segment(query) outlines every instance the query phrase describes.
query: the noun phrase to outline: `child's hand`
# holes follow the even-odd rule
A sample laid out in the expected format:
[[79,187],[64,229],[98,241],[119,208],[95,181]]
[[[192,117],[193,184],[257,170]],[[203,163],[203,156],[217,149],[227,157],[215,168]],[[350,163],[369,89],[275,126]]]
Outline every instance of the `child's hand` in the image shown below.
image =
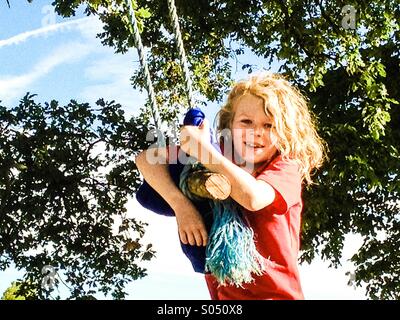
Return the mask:
[[187,244],[201,246],[206,246],[208,240],[208,236],[204,222],[202,217],[198,211],[189,200],[184,206],[180,206],[180,209],[175,209],[175,213],[177,221],[178,227],[179,236],[182,243]]
[[183,126],[181,130],[180,136],[180,140],[181,150],[193,157],[201,161],[202,158],[206,159],[206,153],[213,149],[210,139],[210,132],[208,120],[204,119],[203,123],[199,126]]

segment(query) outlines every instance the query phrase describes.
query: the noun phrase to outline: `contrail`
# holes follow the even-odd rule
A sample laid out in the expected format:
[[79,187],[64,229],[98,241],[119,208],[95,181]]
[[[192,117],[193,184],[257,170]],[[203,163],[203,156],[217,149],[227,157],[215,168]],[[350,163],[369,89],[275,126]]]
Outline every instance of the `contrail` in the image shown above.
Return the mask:
[[32,37],[38,36],[49,33],[57,31],[65,28],[69,28],[72,26],[81,24],[92,20],[97,18],[91,17],[87,17],[68,21],[50,25],[44,27],[21,33],[10,38],[4,40],[0,40],[0,48],[16,44],[23,42]]

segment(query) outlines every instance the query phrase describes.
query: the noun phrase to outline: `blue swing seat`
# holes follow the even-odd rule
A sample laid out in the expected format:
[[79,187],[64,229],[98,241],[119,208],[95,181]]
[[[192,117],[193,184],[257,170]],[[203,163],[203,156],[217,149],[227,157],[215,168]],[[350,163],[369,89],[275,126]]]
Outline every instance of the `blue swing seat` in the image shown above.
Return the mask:
[[[136,192],[136,199],[143,207],[158,214],[166,216],[175,216],[174,212],[167,202],[144,180],[142,184]],[[204,273],[205,269],[205,257],[206,259],[205,247],[200,247],[181,243],[182,250],[191,262],[195,272]],[[193,203],[198,210],[202,215],[207,231],[210,232],[213,220],[212,209],[210,206],[209,201],[205,199],[200,201],[193,201]],[[183,121],[184,125],[193,125],[198,126],[201,124],[205,117],[204,113],[198,108],[192,108],[187,113]],[[168,165],[169,172],[175,184],[179,187],[180,180],[180,176],[185,165],[179,162],[177,163]]]

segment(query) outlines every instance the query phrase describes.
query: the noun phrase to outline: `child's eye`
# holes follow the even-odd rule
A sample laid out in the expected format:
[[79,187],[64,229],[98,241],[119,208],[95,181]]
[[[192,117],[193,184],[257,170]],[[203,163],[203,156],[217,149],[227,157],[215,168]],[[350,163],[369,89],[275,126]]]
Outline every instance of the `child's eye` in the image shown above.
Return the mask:
[[265,124],[264,127],[268,129],[272,128],[272,124],[268,123],[269,124]]
[[243,119],[242,118],[241,123],[247,124],[251,124],[251,120],[247,119]]

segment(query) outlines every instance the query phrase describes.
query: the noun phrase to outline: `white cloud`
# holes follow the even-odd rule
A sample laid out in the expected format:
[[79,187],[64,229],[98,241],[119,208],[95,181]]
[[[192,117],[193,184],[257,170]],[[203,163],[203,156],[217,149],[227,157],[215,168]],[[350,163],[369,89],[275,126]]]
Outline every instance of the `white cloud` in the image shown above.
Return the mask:
[[39,45],[38,38],[46,40],[48,35],[63,31],[78,31],[82,36],[76,40],[68,43],[64,43],[52,50],[52,52],[33,65],[30,71],[24,74],[18,75],[2,75],[0,78],[0,99],[6,103],[11,103],[13,99],[18,98],[28,90],[35,83],[61,65],[77,63],[90,54],[101,52],[105,50],[98,39],[96,39],[96,34],[102,30],[102,24],[96,17],[88,17],[77,19],[50,25],[37,29],[24,32],[5,40],[0,40],[0,48],[5,46],[21,44],[29,40],[36,39],[35,45]]
[[98,19],[93,17],[86,17],[82,18],[49,25],[44,27],[24,32],[16,35],[8,39],[0,40],[0,48],[3,47],[13,45],[17,45],[26,41],[31,38],[37,37],[41,37],[49,35],[49,34],[65,30],[70,30],[78,27],[80,30],[84,30],[88,28],[94,21],[98,21]]
[[99,97],[109,101],[114,100],[122,105],[128,118],[137,113],[138,109],[144,105],[147,96],[146,92],[140,92],[132,88],[130,81],[135,69],[140,67],[136,60],[136,53],[132,50],[125,54],[115,54],[112,48],[103,46],[96,35],[102,31],[102,22],[96,17],[87,17],[50,25],[37,29],[24,32],[5,40],[0,40],[0,47],[20,44],[32,39],[36,39],[35,45],[39,43],[37,38],[47,38],[48,35],[63,31],[78,31],[79,35],[75,42],[62,45],[53,50],[53,52],[34,65],[30,71],[24,74],[4,76],[0,77],[0,99],[5,103],[12,103],[12,100],[18,98],[27,91],[36,82],[59,66],[68,63],[76,63],[90,54],[97,54],[99,58],[88,61],[89,65],[84,71],[87,82],[78,93],[71,92],[71,96],[78,96],[85,101],[93,104]]
[[100,59],[93,62],[85,69],[84,73],[85,77],[91,80],[107,80],[123,74],[129,77],[131,73],[132,66],[127,55],[121,56],[116,56],[116,58],[111,60],[107,57],[107,58]]
[[119,54],[111,54],[94,61],[85,69],[84,74],[89,83],[94,83],[86,86],[81,91],[80,95],[83,100],[93,103],[99,98],[102,97],[107,100],[114,100],[122,105],[124,110],[129,117],[137,113],[138,109],[144,105],[146,98],[146,92],[140,92],[132,87],[130,83],[130,79],[134,72],[135,68],[138,68],[138,63],[133,61],[135,56],[129,52],[123,55]]
[[20,75],[6,76],[0,77],[0,89],[1,99],[6,102],[7,102],[18,97],[22,94],[26,92],[31,85],[60,65],[67,63],[75,63],[87,55],[91,52],[91,47],[85,44],[77,42],[72,42],[62,45],[53,50],[51,53],[42,59],[27,73]]
[[83,23],[77,24],[77,28],[82,36],[86,39],[95,41],[98,44],[100,44],[100,39],[96,38],[97,34],[103,31],[102,27],[103,23],[97,18],[92,18],[87,20]]

